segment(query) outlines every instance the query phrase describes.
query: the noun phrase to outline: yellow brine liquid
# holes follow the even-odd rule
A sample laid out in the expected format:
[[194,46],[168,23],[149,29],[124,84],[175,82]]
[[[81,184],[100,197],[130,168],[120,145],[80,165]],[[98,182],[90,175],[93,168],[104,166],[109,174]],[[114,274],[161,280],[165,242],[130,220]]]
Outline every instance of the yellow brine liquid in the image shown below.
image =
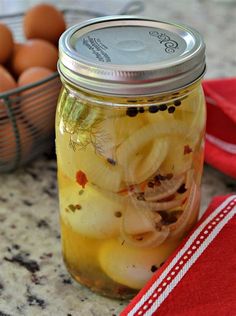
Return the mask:
[[160,97],[141,97],[137,98],[86,96],[80,92],[72,94],[69,87],[63,89],[57,110],[56,127],[56,147],[57,153],[62,245],[64,260],[69,271],[76,280],[94,290],[107,296],[125,298],[134,295],[152,276],[155,271],[159,269],[196,222],[199,213],[200,195],[200,185],[203,162],[203,140],[205,124],[205,105],[201,87],[198,83],[190,88]]

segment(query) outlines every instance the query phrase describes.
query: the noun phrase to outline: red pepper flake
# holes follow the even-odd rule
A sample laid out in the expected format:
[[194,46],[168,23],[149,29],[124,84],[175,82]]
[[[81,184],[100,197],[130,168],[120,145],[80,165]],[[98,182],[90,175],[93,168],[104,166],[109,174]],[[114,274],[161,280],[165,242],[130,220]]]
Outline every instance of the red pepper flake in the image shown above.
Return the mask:
[[185,145],[184,148],[184,155],[188,154],[192,152],[192,149],[188,146],[190,145]]
[[76,174],[76,181],[80,186],[81,184],[82,188],[85,188],[85,184],[86,185],[88,181],[86,175],[83,171],[79,170]]
[[128,192],[133,192],[135,188],[135,186],[133,185],[128,186],[130,187],[126,187],[126,188],[121,190],[116,193],[120,194],[128,194]]
[[128,188],[124,188],[126,189],[123,189],[119,191],[118,190],[118,194],[128,193]]

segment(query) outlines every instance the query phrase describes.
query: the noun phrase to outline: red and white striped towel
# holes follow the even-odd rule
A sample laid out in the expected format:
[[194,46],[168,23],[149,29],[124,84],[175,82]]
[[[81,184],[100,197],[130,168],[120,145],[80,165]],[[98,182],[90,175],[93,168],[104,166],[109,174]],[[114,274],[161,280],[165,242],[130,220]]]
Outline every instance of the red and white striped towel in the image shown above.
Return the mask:
[[232,316],[236,315],[236,212],[236,195],[216,197],[212,202],[202,218],[194,229],[176,251],[158,271],[121,314],[121,316],[149,316],[153,315],[164,316]]

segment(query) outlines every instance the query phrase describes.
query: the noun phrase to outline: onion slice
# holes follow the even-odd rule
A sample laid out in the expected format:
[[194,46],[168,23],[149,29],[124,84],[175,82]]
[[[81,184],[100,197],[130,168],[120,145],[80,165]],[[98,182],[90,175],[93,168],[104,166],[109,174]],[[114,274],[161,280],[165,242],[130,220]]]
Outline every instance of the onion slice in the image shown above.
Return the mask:
[[146,201],[151,201],[151,202],[160,200],[168,197],[174,194],[184,182],[185,178],[185,177],[182,173],[182,175],[175,177],[169,180],[160,181],[161,184],[159,186],[155,186],[155,184],[153,188],[149,188],[149,186],[145,191],[144,197]]
[[170,225],[169,224],[170,232],[170,237],[175,237],[181,233],[184,233],[186,230],[186,226],[191,224],[197,214],[199,210],[200,198],[200,191],[197,185],[194,183],[191,188],[189,192],[189,196],[186,204],[184,207],[184,211],[183,213],[176,222]]

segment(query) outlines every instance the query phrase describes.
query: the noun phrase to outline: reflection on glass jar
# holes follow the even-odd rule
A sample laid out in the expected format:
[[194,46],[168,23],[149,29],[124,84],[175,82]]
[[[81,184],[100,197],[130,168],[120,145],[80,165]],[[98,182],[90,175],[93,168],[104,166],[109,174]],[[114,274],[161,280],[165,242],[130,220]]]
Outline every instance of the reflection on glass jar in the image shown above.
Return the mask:
[[[68,270],[75,279],[95,291],[108,296],[122,298],[134,295],[166,260],[197,221],[200,201],[200,185],[203,163],[203,144],[205,125],[205,103],[200,81],[202,70],[192,83],[187,82],[183,88],[177,86],[171,91],[158,92],[142,95],[131,95],[98,93],[85,88],[82,81],[77,84],[66,78],[68,74],[60,68],[64,85],[59,99],[56,120],[56,142],[63,256]],[[103,45],[108,45],[104,38]],[[141,88],[145,89],[143,82]]]

